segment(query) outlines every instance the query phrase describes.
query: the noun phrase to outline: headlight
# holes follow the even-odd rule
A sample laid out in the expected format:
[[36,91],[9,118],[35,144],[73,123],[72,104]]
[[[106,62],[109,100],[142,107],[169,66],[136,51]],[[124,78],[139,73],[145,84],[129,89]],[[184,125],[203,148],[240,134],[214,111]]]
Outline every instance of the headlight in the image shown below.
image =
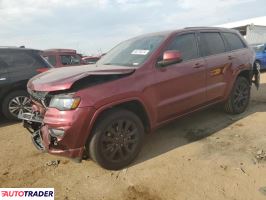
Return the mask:
[[49,107],[57,108],[59,110],[64,111],[69,110],[73,110],[77,108],[80,102],[80,97],[73,97],[73,94],[66,94],[64,95],[56,95],[52,98],[50,102]]

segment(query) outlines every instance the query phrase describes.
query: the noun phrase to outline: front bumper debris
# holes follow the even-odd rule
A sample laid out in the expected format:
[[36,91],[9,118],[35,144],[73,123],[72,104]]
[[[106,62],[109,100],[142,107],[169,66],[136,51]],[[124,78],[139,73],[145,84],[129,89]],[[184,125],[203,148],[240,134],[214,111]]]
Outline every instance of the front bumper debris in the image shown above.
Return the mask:
[[41,135],[41,130],[40,132],[43,122],[43,118],[36,112],[34,113],[19,113],[18,118],[22,120],[23,122],[23,126],[30,132],[32,140],[33,143],[36,148],[41,151],[45,151],[45,147],[44,147]]

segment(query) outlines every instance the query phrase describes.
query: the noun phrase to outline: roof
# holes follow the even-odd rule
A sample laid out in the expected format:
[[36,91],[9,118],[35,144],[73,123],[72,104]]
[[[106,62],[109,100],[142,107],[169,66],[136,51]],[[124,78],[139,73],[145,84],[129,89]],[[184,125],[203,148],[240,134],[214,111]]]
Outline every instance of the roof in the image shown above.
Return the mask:
[[249,25],[266,26],[266,16],[262,16],[262,17],[251,18],[249,19],[238,21],[227,23],[215,26],[216,27],[232,28],[241,27]]
[[20,51],[40,51],[42,50],[28,48],[22,47],[8,46],[0,46],[0,50],[6,50],[4,51],[8,50],[6,51],[10,50],[15,51],[13,50]]
[[200,27],[188,27],[172,30],[157,32],[156,32],[145,34],[140,35],[134,38],[136,38],[146,36],[152,36],[163,35],[165,36],[181,32],[188,31],[188,30],[191,31],[209,30],[210,30],[230,32],[234,32],[236,31],[231,29],[220,27],[202,27],[198,26]]

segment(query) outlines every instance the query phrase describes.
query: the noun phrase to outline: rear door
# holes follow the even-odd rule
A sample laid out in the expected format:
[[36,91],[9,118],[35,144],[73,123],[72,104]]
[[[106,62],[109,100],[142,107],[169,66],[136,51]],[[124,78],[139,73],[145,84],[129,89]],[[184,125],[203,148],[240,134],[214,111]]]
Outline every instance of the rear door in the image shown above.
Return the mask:
[[178,115],[182,114],[204,103],[206,95],[205,84],[206,77],[205,76],[205,63],[204,59],[200,57],[196,38],[195,33],[186,33],[184,34],[176,36],[169,45],[161,54],[167,50],[178,50],[181,54],[182,62],[174,64],[161,68],[158,67],[155,73],[155,79],[156,83],[154,89],[155,89],[157,105],[156,104],[157,114],[157,123],[173,118]]
[[230,71],[232,64],[233,55],[229,55],[226,48],[226,45],[220,33],[216,31],[208,31],[204,32],[200,32],[199,34],[200,48],[203,56],[206,62],[206,98],[208,102],[215,101],[219,99],[223,98],[226,91],[227,81],[230,77]]

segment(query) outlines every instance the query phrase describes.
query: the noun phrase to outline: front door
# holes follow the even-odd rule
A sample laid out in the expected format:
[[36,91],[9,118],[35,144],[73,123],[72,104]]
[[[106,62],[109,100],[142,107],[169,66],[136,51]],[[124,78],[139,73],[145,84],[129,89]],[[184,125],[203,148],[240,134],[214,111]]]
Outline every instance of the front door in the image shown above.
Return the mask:
[[156,99],[157,123],[173,118],[186,112],[204,103],[206,95],[206,91],[205,86],[206,82],[205,69],[205,63],[204,59],[199,56],[199,52],[196,38],[194,33],[185,33],[187,34],[177,35],[170,44],[164,51],[169,50],[178,50],[181,54],[182,61],[179,63],[170,65],[163,67],[157,67],[155,74],[155,83],[154,87]]

